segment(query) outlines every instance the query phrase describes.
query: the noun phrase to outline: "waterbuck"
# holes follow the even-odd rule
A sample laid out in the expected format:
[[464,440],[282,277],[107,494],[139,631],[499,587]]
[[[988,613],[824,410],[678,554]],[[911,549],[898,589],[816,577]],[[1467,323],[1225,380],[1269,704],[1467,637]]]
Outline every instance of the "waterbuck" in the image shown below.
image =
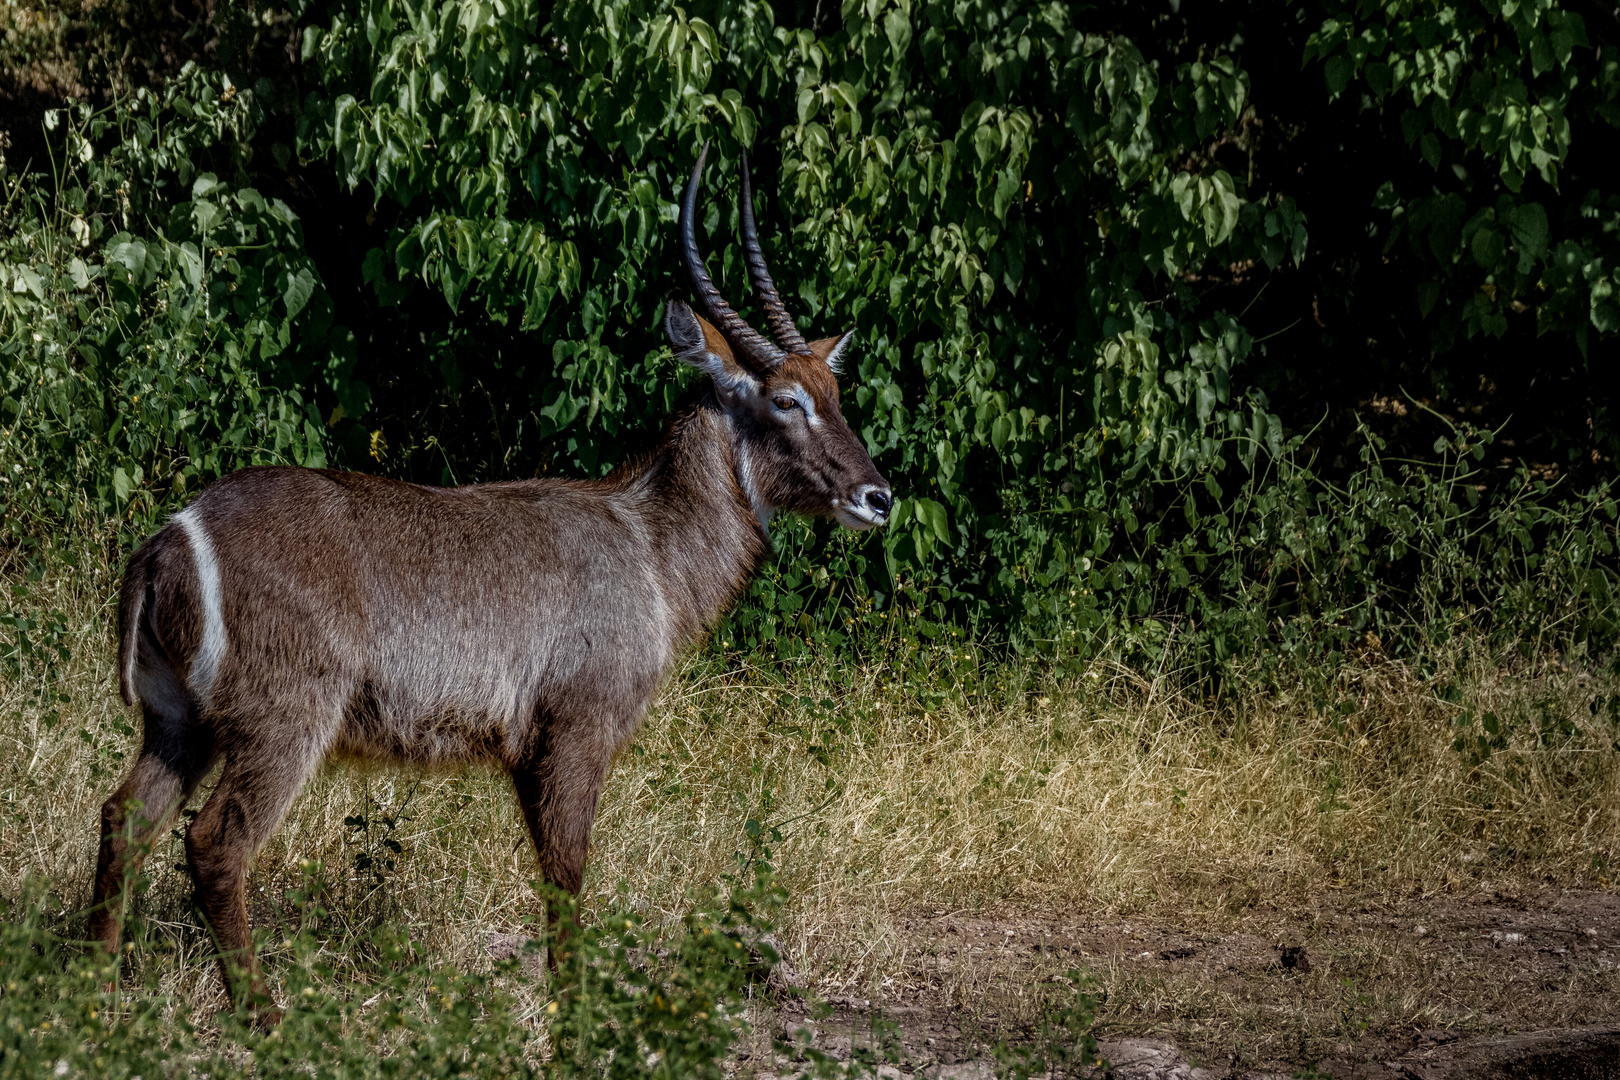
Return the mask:
[[245,468],[209,486],[131,556],[120,596],[118,665],[122,699],[144,710],[144,742],[137,762],[104,807],[89,934],[111,952],[118,950],[127,875],[217,762],[224,762],[219,782],[186,832],[187,857],[202,911],[218,943],[227,992],[274,1021],[252,947],[244,898],[244,872],[312,774],[329,755],[435,765],[485,761],[509,771],[547,883],[577,894],[600,790],[614,755],[629,741],[673,659],[734,601],[770,549],[768,522],[778,508],[830,517],[855,530],[884,524],[891,508],[891,489],[841,415],[835,377],[849,334],[806,343],[788,315],[769,276],[755,230],[746,160],[742,169],[741,222],[747,270],[771,337],[753,330],[721,297],[703,266],[693,235],[705,146],[683,195],[678,227],[684,266],[703,317],[679,300],[668,300],[664,325],[678,357],[710,377],[697,401],[676,417],[652,454],[597,482],[548,478],[437,489],[355,473],[282,467]]

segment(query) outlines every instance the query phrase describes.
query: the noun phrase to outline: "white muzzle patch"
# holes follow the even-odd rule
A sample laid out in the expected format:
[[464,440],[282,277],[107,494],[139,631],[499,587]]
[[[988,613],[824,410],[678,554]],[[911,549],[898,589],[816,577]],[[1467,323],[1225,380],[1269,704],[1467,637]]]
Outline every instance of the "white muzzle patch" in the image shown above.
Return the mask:
[[886,490],[878,485],[864,485],[855,492],[854,497],[850,501],[836,500],[833,505],[836,520],[846,527],[857,530],[863,530],[884,525],[888,521],[889,513],[885,510],[881,511],[871,506],[867,497],[869,493]]

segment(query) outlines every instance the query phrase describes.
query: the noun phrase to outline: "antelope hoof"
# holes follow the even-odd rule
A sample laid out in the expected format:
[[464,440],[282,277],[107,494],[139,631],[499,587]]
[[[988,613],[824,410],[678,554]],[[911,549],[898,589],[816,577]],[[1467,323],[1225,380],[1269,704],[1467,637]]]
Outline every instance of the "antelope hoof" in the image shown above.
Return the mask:
[[262,1034],[270,1032],[282,1023],[284,1016],[283,1010],[271,1004],[255,1006],[250,1006],[248,1022],[252,1028]]

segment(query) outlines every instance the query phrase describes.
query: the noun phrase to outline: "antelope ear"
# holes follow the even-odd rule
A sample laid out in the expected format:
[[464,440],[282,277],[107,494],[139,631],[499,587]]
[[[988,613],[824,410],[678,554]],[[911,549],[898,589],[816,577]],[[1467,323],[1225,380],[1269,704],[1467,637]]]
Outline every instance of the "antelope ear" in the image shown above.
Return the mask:
[[665,329],[672,343],[676,358],[703,371],[712,378],[723,397],[730,398],[740,394],[757,393],[759,386],[755,376],[737,363],[729,345],[715,327],[693,311],[683,300],[671,299],[666,303]]
[[820,339],[809,343],[808,347],[811,353],[825,362],[835,374],[843,374],[844,353],[847,345],[853,340],[853,330],[837,336]]

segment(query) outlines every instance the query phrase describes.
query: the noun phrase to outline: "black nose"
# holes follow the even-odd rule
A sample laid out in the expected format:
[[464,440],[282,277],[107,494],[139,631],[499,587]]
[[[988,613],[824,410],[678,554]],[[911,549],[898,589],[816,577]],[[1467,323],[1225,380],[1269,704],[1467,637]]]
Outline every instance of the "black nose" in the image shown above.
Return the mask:
[[865,496],[865,501],[869,507],[878,513],[886,516],[892,508],[892,497],[890,492],[886,490],[869,490]]

